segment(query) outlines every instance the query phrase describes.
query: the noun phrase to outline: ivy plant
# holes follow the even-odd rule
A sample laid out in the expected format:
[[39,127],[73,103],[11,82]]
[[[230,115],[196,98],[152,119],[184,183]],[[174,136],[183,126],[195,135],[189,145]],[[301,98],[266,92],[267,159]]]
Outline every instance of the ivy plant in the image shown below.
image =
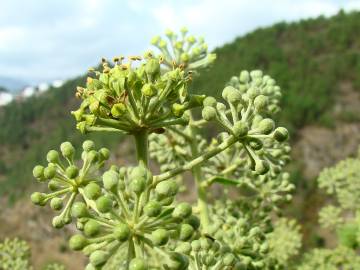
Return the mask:
[[[289,176],[283,169],[289,160],[288,130],[277,126],[273,118],[280,109],[281,90],[274,79],[259,70],[243,71],[232,77],[221,91],[222,99],[218,100],[210,96],[192,94],[189,87],[203,69],[212,64],[216,58],[215,54],[209,53],[204,39],[189,35],[184,27],[178,35],[169,30],[164,37],[154,37],[151,42],[155,47],[154,51],[147,51],[143,56],[115,57],[110,61],[103,59],[100,70],[90,69],[86,85],[77,88],[76,95],[81,101],[80,107],[72,112],[77,122],[76,128],[82,133],[97,132],[112,132],[134,138],[137,162],[129,167],[107,164],[110,154],[109,149],[96,147],[94,142],[87,140],[83,142],[80,161],[74,159],[76,150],[70,142],[61,143],[59,150],[50,150],[46,157],[47,165],[37,165],[32,172],[39,182],[47,184],[49,192],[36,192],[31,195],[32,202],[40,206],[48,204],[57,213],[52,220],[53,226],[59,229],[71,223],[75,224],[79,232],[69,239],[70,249],[83,252],[90,259],[85,270],[104,269],[125,269],[134,270],[157,269],[174,270],[189,269],[193,270],[268,269],[285,269],[286,260],[294,254],[299,246],[295,243],[292,250],[284,248],[275,252],[273,217],[280,213],[280,204],[290,200],[294,185],[290,183]],[[190,188],[196,190],[196,203],[190,203],[182,200],[182,180],[185,176],[192,180]],[[159,174],[149,166],[150,159],[159,164]],[[211,137],[205,132],[210,130],[218,135]],[[283,226],[295,227],[293,223],[283,222]],[[292,239],[299,240],[296,234]]]
[[[31,250],[29,244],[25,241],[18,238],[5,238],[0,244],[0,270],[32,270],[34,269],[30,261],[31,254]],[[66,269],[64,265],[57,263],[48,263],[41,268],[44,270],[64,270]]]
[[319,269],[329,270],[346,269],[353,270],[360,269],[360,258],[359,254],[360,248],[360,207],[359,203],[360,193],[360,147],[357,156],[352,158],[348,158],[339,162],[335,166],[323,169],[318,178],[318,184],[320,188],[324,189],[326,193],[333,197],[333,203],[325,205],[319,212],[319,222],[322,227],[330,231],[332,235],[336,235],[337,244],[334,249],[324,248],[317,248],[305,254],[303,261],[298,270]]

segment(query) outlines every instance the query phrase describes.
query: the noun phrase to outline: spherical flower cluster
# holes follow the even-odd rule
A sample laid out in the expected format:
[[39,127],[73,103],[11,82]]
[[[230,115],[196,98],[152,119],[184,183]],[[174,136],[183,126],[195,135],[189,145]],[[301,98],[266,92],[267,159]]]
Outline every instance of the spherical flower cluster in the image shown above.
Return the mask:
[[[152,134],[149,139],[150,141],[149,145],[150,157],[154,159],[158,162],[160,166],[160,170],[163,172],[173,169],[184,164],[192,158],[189,143],[184,137],[169,129],[163,134]],[[188,128],[189,127],[185,127],[183,133],[185,134]]]
[[250,211],[244,212],[237,204],[232,201],[217,201],[211,209],[211,225],[208,230],[208,233],[217,240],[227,245],[236,255],[240,262],[244,265],[244,269],[264,269],[265,265],[265,259],[269,251],[269,245],[266,234],[272,230],[271,220],[267,212],[261,215]]
[[319,213],[319,221],[322,226],[323,227],[337,232],[339,243],[350,248],[357,248],[360,244],[360,214],[359,209],[360,197],[360,157],[355,158],[349,158],[341,161],[333,167],[324,169],[320,174],[318,180],[319,187],[325,189],[327,193],[332,195],[337,199],[338,203],[337,205],[327,205],[322,208]]
[[132,68],[132,61],[141,60],[141,57],[131,57],[129,63],[123,64],[123,58],[115,58],[113,67],[104,60],[102,73],[98,71],[94,72],[96,78],[88,77],[87,81],[86,88],[78,87],[77,96],[83,99],[79,109],[72,113],[76,119],[78,129],[83,132],[94,131],[111,131],[127,133],[133,133],[140,130],[145,129],[151,132],[162,132],[162,128],[176,124],[185,125],[189,120],[183,115],[185,111],[194,106],[199,106],[203,98],[199,96],[189,95],[187,89],[187,85],[190,78],[182,68],[175,68],[166,72],[161,72],[160,66],[163,60],[155,57],[150,53],[147,53],[143,62],[138,66]]
[[327,228],[333,229],[344,223],[344,219],[341,215],[342,211],[341,209],[335,206],[331,205],[327,205],[320,210],[319,215],[319,223],[320,223],[322,227]]
[[239,270],[244,269],[245,265],[233,252],[230,247],[206,235],[202,237],[193,241],[189,245],[189,242],[177,248],[190,256],[191,260],[191,269],[204,269],[215,270],[219,269],[230,270]]
[[353,250],[344,246],[340,246],[334,249],[315,249],[305,255],[303,262],[295,269],[300,270],[312,270],[316,269],[327,270],[333,270],[346,269],[353,270],[360,269],[360,258],[357,253]]
[[61,157],[59,152],[55,150],[49,150],[46,158],[48,162],[47,166],[38,165],[34,167],[33,172],[34,177],[40,182],[48,184],[49,193],[34,192],[31,196],[32,202],[37,205],[43,206],[50,202],[51,209],[61,213],[54,217],[52,223],[54,227],[59,228],[71,222],[70,210],[78,196],[89,183],[96,183],[98,180],[98,169],[102,167],[110,155],[109,150],[103,147],[96,152],[94,142],[88,140],[83,143],[83,151],[81,155],[83,163],[80,167],[75,164],[75,149],[70,142],[65,142],[60,145]]
[[[192,207],[187,203],[173,203],[179,187],[175,181],[171,180],[163,181],[154,186],[150,171],[141,166],[118,169],[115,165],[102,175],[102,189],[99,183],[89,183],[84,189],[84,202],[80,201],[74,203],[71,213],[73,217],[77,219],[77,227],[83,233],[74,235],[70,240],[70,247],[75,250],[82,250],[90,259],[89,269],[105,265],[119,250],[126,254],[133,252],[136,254],[136,262],[141,262],[151,268],[154,258],[148,256],[161,250],[159,255],[164,256],[164,263],[172,264],[172,255],[178,245],[191,239],[196,236],[199,223],[196,217],[192,215]],[[145,249],[150,251],[144,253]],[[175,256],[186,256],[181,254]],[[134,262],[129,262],[131,266]],[[143,251],[139,251],[140,247]]]
[[[221,94],[228,104],[229,108],[224,104],[211,97],[207,97],[203,103],[204,107],[202,111],[203,118],[207,121],[216,121],[230,135],[236,137],[239,142],[249,157],[251,168],[259,174],[266,174],[270,169],[277,173],[283,167],[288,160],[288,155],[290,148],[284,143],[288,138],[288,131],[282,127],[275,128],[275,123],[270,117],[275,111],[270,101],[274,102],[271,98],[274,91],[279,92],[280,88],[275,85],[275,81],[268,76],[263,76],[261,71],[256,70],[249,73],[246,71],[241,72],[239,80],[242,84],[237,88],[228,85]],[[283,155],[287,157],[283,159],[279,158]],[[274,90],[268,90],[269,87]]]
[[159,36],[154,36],[150,43],[155,46],[159,49],[164,60],[164,64],[167,69],[171,69],[175,66],[180,66],[189,71],[194,71],[208,66],[214,62],[217,55],[208,53],[208,47],[203,38],[197,38],[191,35],[187,36],[188,31],[186,28],[182,28],[179,36],[172,31],[168,29],[165,34],[168,41],[167,41]]
[[297,255],[301,249],[302,236],[300,232],[300,227],[295,220],[291,220],[284,218],[279,218],[274,225],[274,230],[268,235],[270,251],[269,256],[270,263],[274,263],[278,265],[278,269],[284,269],[279,267],[285,267],[290,264],[290,259]]
[[[0,270],[34,270],[33,266],[31,266],[30,261],[31,253],[29,244],[25,241],[17,238],[9,239],[11,238],[5,238],[3,242],[0,242]],[[40,268],[46,270],[64,270],[66,269],[64,265],[57,263],[49,263]]]
[[266,96],[266,99],[262,98],[258,98],[253,104],[259,108],[261,107],[262,112],[269,113],[267,114],[272,115],[280,111],[280,107],[279,106],[282,95],[280,87],[276,85],[276,81],[267,75],[262,76],[261,71],[257,70],[250,73],[246,71],[241,71],[239,76],[233,76],[228,83],[228,85],[240,90],[243,94],[249,88],[254,86],[259,90],[259,94]]
[[226,243],[239,257],[241,261],[246,261],[247,267],[258,269],[264,269],[263,267],[271,265],[273,267],[281,264],[281,258],[275,259],[276,258],[269,259],[272,248],[270,243],[273,227],[271,216],[279,212],[279,205],[283,202],[288,202],[291,198],[290,192],[294,190],[294,185],[289,182],[289,176],[286,172],[274,178],[269,174],[262,176],[263,175],[250,174],[235,181],[237,187],[239,198],[235,200],[217,201],[211,210],[211,225],[208,232],[216,239]]
[[359,183],[360,175],[360,156],[356,158],[349,158],[341,161],[333,167],[329,168],[325,168],[320,174],[318,178],[318,184],[320,188],[325,189],[328,194],[336,196],[337,199],[342,209],[355,210],[360,209],[360,187]]
[[30,247],[26,242],[21,240],[17,238],[11,239],[7,238],[2,242],[0,242],[0,269],[5,270],[31,270],[32,268],[29,263],[30,253]]

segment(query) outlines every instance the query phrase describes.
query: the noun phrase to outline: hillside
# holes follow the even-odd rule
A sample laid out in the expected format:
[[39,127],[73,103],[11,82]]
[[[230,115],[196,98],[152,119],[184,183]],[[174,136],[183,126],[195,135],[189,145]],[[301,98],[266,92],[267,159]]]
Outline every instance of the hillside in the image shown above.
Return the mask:
[[[282,112],[278,115],[280,124],[290,128],[293,148],[293,162],[291,166],[292,177],[298,188],[293,204],[288,207],[289,213],[301,221],[305,235],[305,247],[317,245],[325,242],[314,235],[319,234],[326,239],[312,224],[316,224],[317,210],[324,202],[324,197],[319,193],[313,180],[324,166],[332,165],[337,161],[355,152],[360,141],[360,11],[347,14],[341,12],[337,15],[330,18],[321,17],[293,23],[279,23],[271,27],[259,29],[242,37],[237,38],[232,42],[216,49],[217,57],[216,64],[194,80],[191,91],[218,96],[228,79],[243,69],[260,69],[275,78],[283,90]],[[87,138],[94,139],[100,146],[115,147],[122,139],[113,135],[96,135],[83,136],[75,128],[75,122],[70,113],[80,102],[74,98],[76,86],[85,84],[85,75],[67,81],[62,87],[51,89],[39,97],[35,97],[0,108],[0,198],[6,198],[13,202],[19,197],[27,195],[16,204],[15,209],[9,208],[0,211],[0,238],[7,236],[20,236],[30,241],[39,265],[50,258],[63,261],[73,269],[78,269],[82,263],[83,258],[79,256],[66,263],[67,251],[64,244],[66,236],[49,230],[48,217],[40,214],[38,208],[31,206],[27,198],[34,182],[31,171],[34,165],[43,161],[47,151],[65,140],[71,141],[78,145]],[[127,159],[130,144],[121,144],[120,158]],[[44,241],[45,237],[52,241]]]
[[[194,81],[193,90],[210,94],[216,96],[230,77],[243,69],[261,69],[275,78],[283,90],[283,110],[279,116],[280,123],[290,128],[293,140],[297,140],[302,128],[311,124],[315,124],[334,128],[338,122],[353,122],[359,120],[358,106],[347,106],[347,102],[354,102],[351,98],[338,110],[336,105],[344,85],[347,92],[354,93],[360,90],[360,12],[346,14],[341,12],[336,16],[329,18],[320,17],[315,19],[304,20],[296,23],[279,23],[271,27],[259,29],[215,50],[218,56],[216,64]],[[84,84],[84,76],[70,80],[58,89],[52,89],[39,98],[32,98],[20,103],[15,103],[0,110],[0,157],[0,180],[2,193],[15,194],[14,187],[19,191],[28,186],[31,179],[31,167],[42,159],[49,148],[55,147],[65,140],[71,140],[77,144],[85,138],[75,129],[75,123],[69,111],[78,106],[74,96],[76,86]],[[119,139],[109,135],[102,137],[91,135],[98,142],[108,146],[116,144]]]

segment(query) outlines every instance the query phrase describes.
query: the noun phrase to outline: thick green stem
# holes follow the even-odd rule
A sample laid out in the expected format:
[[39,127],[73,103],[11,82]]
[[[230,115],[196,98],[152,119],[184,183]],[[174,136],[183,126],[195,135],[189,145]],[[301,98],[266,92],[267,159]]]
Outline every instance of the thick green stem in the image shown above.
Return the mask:
[[238,141],[237,137],[231,136],[224,141],[219,145],[213,149],[208,151],[194,159],[182,166],[161,174],[154,177],[154,184],[156,184],[162,181],[166,180],[183,172],[190,170],[194,167],[200,164],[214,156],[223,151]]
[[[192,168],[192,173],[196,184],[197,190],[197,197],[198,209],[200,213],[200,219],[203,230],[206,231],[209,225],[209,212],[207,204],[207,195],[206,191],[201,182],[203,181],[203,174],[200,163]],[[198,128],[192,124],[193,120],[191,116],[189,139],[192,138],[190,142],[191,153],[193,159],[199,157],[198,141],[196,139],[198,132]]]
[[140,165],[144,166],[146,169],[148,166],[148,131],[146,130],[142,130],[134,134],[136,146],[137,159]]
[[[203,179],[202,174],[201,165],[197,165],[192,168],[192,170],[193,176],[197,187],[198,203],[198,208],[200,212],[200,219],[202,227],[205,231],[207,230],[209,223],[209,216],[207,204],[207,196],[206,191],[202,185],[201,186],[201,182]],[[191,149],[192,155],[193,157],[197,157],[199,155],[196,142],[194,139],[191,144]],[[195,138],[195,136],[192,137]],[[196,132],[191,132],[194,133]],[[196,134],[191,134],[194,135]]]

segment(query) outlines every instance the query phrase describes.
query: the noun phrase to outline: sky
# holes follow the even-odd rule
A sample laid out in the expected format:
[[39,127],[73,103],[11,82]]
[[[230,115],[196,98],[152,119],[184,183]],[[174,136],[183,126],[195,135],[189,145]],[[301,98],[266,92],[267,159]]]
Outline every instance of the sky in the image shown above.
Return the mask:
[[177,30],[184,26],[188,27],[191,34],[204,36],[210,48],[214,48],[232,40],[236,37],[247,33],[259,27],[269,26],[280,21],[296,21],[303,18],[315,17],[321,15],[330,16],[337,13],[342,8],[346,10],[360,9],[360,0],[256,0],[180,0],[174,1],[142,0],[25,0],[0,0],[0,75],[24,80],[30,84],[37,84],[43,82],[49,82],[56,79],[67,79],[84,73],[88,68],[97,64],[102,57],[111,58],[118,55],[138,55],[150,48],[149,43],[151,37],[162,33],[168,28]]

